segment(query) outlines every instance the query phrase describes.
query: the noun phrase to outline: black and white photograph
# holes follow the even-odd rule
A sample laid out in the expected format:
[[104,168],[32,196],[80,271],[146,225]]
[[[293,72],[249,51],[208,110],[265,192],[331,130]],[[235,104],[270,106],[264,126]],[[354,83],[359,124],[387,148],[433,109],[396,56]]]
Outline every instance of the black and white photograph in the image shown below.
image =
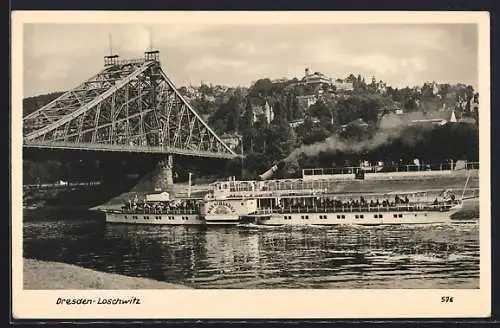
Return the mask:
[[[246,16],[210,13],[163,13],[126,20],[133,15],[101,16],[95,13],[66,18],[63,13],[19,17],[18,46],[16,87],[17,136],[18,163],[12,166],[19,176],[19,212],[12,220],[19,237],[19,292],[54,292],[47,302],[61,311],[83,303],[128,312],[146,302],[137,291],[187,292],[192,291],[277,291],[342,292],[375,290],[416,292],[430,290],[439,292],[426,302],[451,309],[457,292],[483,292],[490,282],[481,265],[488,265],[489,225],[489,179],[489,91],[489,63],[480,64],[490,40],[479,25],[488,26],[487,16],[433,17],[389,15],[386,22],[379,13],[347,19],[345,15],[326,17],[327,13],[253,13]],[[134,291],[121,296],[106,291]],[[79,293],[99,291],[99,296]]]

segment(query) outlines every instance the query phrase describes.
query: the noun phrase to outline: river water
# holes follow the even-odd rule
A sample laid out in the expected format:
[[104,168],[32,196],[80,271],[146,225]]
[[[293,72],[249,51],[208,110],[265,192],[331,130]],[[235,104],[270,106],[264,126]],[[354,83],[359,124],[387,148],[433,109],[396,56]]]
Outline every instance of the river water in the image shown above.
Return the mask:
[[319,227],[279,227],[254,230],[245,230],[235,227],[206,227],[160,226],[113,224],[104,222],[104,215],[95,212],[79,211],[26,211],[24,215],[23,234],[24,257],[68,263],[96,270],[181,284],[196,288],[404,288],[479,288],[479,222],[444,225],[351,227],[345,226]]

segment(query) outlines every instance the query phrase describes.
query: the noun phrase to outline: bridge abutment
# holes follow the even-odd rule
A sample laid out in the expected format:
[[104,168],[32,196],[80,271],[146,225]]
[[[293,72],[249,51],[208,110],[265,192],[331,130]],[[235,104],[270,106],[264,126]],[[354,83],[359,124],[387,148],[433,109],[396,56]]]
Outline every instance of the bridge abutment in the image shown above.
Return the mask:
[[155,189],[160,189],[164,191],[168,190],[173,184],[173,155],[168,155],[158,163],[158,172],[157,176],[153,176],[154,181],[153,182]]
[[168,155],[163,158],[156,163],[153,169],[139,180],[132,190],[132,191],[137,192],[142,192],[151,193],[161,191],[165,191],[170,192],[173,188],[173,155]]

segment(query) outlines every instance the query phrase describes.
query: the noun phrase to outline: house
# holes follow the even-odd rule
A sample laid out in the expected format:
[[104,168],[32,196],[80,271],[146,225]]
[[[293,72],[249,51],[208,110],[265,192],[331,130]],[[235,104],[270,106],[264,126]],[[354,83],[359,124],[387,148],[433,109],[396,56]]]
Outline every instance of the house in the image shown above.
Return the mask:
[[295,128],[296,128],[301,125],[304,124],[304,120],[302,119],[296,119],[298,120],[293,120],[289,122],[290,127]]
[[200,116],[204,122],[208,122],[208,120],[210,116],[210,114],[200,114]]
[[319,72],[310,73],[310,72],[309,68],[305,68],[305,75],[302,80],[306,84],[329,84],[329,86],[332,82],[331,78],[329,78],[325,75]]
[[386,94],[387,92],[387,84],[381,80],[376,84],[376,91],[381,94]]
[[252,106],[252,114],[253,116],[252,121],[255,122],[259,121],[259,117],[264,117],[265,121],[269,124],[270,123],[274,120],[274,113],[273,108],[269,105],[267,100],[263,106],[258,105],[256,106]]
[[314,94],[309,95],[297,96],[296,98],[298,102],[299,108],[300,108],[305,111],[305,110],[309,109],[309,107],[317,102],[318,98],[318,96]]
[[215,102],[216,99],[215,96],[211,95],[207,95],[205,99],[207,99],[205,100],[212,103]]
[[186,96],[196,98],[201,97],[200,91],[191,85],[186,88]]
[[284,77],[282,78],[274,79],[271,81],[273,84],[277,84],[284,83],[288,82],[288,79]]
[[369,126],[369,124],[365,122],[362,118],[359,118],[347,124],[341,125],[341,131],[347,131],[345,130],[349,127],[356,126],[362,128],[368,128]]
[[425,125],[429,124],[436,125],[445,125],[450,123],[454,123],[458,122],[456,115],[455,110],[450,111],[440,111],[432,112],[425,114],[423,119],[414,120],[413,119],[409,125]]
[[240,141],[241,143],[242,136],[236,133],[231,134],[227,133],[225,133],[220,137],[223,142],[230,148],[233,150],[237,150],[238,146],[240,146]]
[[354,87],[352,82],[349,82],[341,80],[337,80],[333,82],[333,86],[335,87],[336,91],[344,92],[349,91],[353,91]]
[[[289,122],[289,126],[293,128],[296,128],[304,124],[304,119],[298,119]],[[312,116],[311,121],[313,124],[317,124],[321,122],[320,121],[318,118]]]
[[474,97],[469,100],[470,110],[472,112],[478,112],[479,107],[479,103],[478,98],[479,98],[478,94],[475,94]]
[[439,88],[436,82],[432,82],[432,92],[435,97],[439,92]]

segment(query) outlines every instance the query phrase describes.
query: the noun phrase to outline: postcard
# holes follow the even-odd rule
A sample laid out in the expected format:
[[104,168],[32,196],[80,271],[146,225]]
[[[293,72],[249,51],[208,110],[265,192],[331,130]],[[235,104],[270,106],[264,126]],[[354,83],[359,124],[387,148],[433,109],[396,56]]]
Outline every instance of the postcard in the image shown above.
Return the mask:
[[173,11],[155,12],[13,11],[12,16],[12,298],[14,319],[197,319],[406,318],[489,317],[491,309],[490,170],[490,73],[489,14],[485,12],[217,12]]

